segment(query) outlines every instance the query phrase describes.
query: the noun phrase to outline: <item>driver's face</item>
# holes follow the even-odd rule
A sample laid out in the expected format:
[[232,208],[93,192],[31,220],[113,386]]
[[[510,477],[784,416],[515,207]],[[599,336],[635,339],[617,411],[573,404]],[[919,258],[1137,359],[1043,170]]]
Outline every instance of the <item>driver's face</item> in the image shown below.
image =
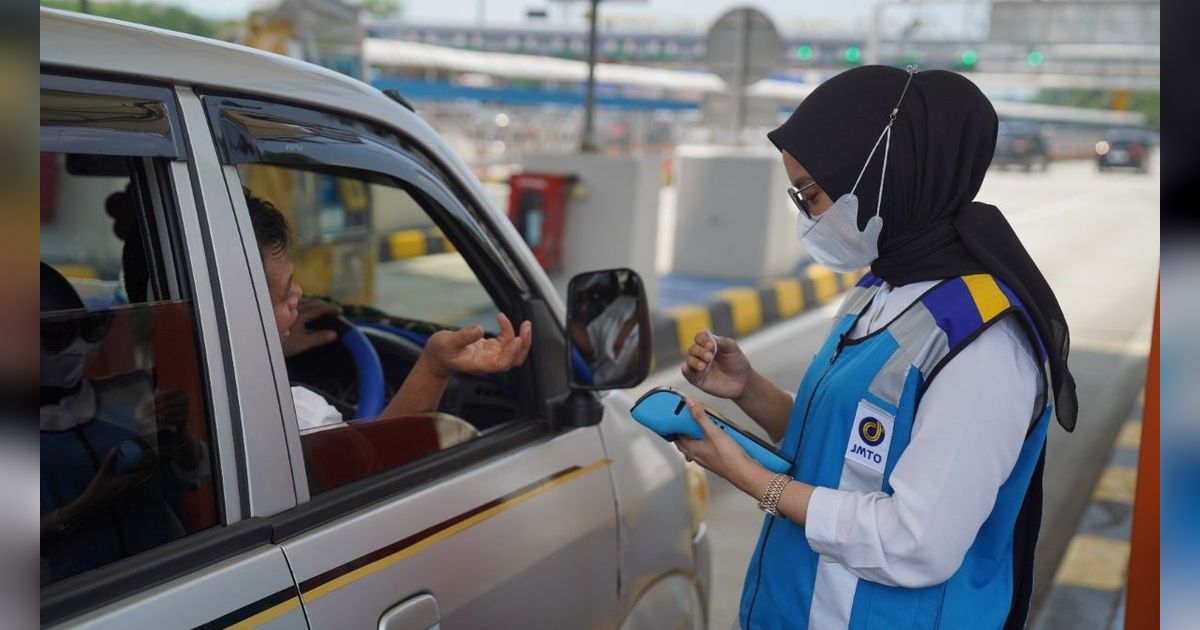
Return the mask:
[[285,251],[264,252],[264,269],[273,310],[280,337],[287,337],[298,316],[298,304],[302,295],[302,289],[294,280],[293,276],[294,268]]

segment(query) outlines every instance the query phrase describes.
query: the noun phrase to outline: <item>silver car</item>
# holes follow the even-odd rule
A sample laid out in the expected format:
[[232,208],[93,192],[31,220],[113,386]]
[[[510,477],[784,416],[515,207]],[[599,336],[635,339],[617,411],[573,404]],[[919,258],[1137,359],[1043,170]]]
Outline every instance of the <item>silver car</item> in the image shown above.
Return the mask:
[[[284,627],[289,628],[703,628],[707,601],[706,486],[702,472],[630,419],[631,391],[650,369],[650,328],[640,280],[628,269],[577,275],[564,305],[526,246],[465,164],[402,99],[313,64],[215,41],[47,9],[41,15],[42,286],[41,513],[41,620],[45,626],[104,628]],[[533,351],[524,365],[504,373],[451,377],[436,413],[379,418],[380,402],[396,391],[432,333],[478,322],[495,334],[497,313],[533,324]],[[340,341],[298,351],[279,335],[250,202],[269,199],[291,223],[295,283],[342,305],[340,314],[310,322],[334,330]],[[330,423],[301,428],[296,417],[314,395],[338,412]],[[624,351],[602,352],[608,322],[633,321]]]

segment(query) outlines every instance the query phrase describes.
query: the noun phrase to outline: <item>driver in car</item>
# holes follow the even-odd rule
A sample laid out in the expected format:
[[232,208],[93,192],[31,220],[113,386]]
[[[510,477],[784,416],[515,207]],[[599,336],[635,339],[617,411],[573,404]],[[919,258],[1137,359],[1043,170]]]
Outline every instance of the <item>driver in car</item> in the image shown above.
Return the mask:
[[[439,331],[430,336],[419,358],[395,395],[381,413],[383,418],[435,411],[451,376],[458,373],[479,375],[502,372],[523,364],[531,347],[532,337],[530,321],[523,322],[517,335],[511,322],[503,313],[498,313],[500,335],[485,339],[483,328],[476,324],[454,331]],[[271,301],[285,356],[289,357],[336,340],[337,332],[327,330],[309,330],[306,325],[314,319],[341,312],[335,305],[316,299],[303,299],[302,288],[293,280],[293,265],[288,256],[290,229],[283,214],[269,201],[247,194],[249,212],[264,268]],[[292,386],[292,391],[300,431],[343,421],[341,412],[317,393],[302,386]]]

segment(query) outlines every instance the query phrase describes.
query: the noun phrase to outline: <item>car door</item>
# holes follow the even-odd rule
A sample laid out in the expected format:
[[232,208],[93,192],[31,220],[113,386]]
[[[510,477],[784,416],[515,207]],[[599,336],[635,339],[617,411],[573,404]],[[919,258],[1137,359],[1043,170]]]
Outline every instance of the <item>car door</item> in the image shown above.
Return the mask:
[[261,517],[296,506],[295,493],[288,470],[274,476],[246,460],[250,448],[262,447],[262,464],[274,455],[286,463],[287,447],[259,444],[262,432],[240,422],[254,412],[255,397],[240,390],[237,377],[267,358],[261,323],[221,297],[219,276],[245,264],[245,254],[207,224],[229,204],[206,208],[203,190],[206,153],[187,145],[180,104],[172,87],[116,77],[90,78],[60,66],[44,67],[41,79],[41,206],[40,213],[42,395],[40,400],[41,506],[41,622],[45,626],[103,628],[226,627],[240,623],[285,628],[307,628],[296,587],[282,549],[271,541],[271,524]]
[[[431,150],[399,131],[343,113],[239,95],[209,92],[203,96],[240,226],[270,207],[286,217],[293,234],[288,250],[297,284],[342,304],[342,316],[368,337],[380,356],[389,397],[399,387],[433,331],[478,324],[491,334],[498,332],[497,314],[534,322],[534,349],[525,365],[502,374],[451,377],[436,413],[388,417],[365,412],[364,367],[350,360],[344,348],[325,346],[293,354],[285,344],[271,347],[279,381],[320,396],[346,414],[330,423],[312,427],[306,405],[284,406],[292,459],[305,467],[295,478],[298,507],[273,519],[275,541],[282,545],[297,580],[306,616],[313,628],[614,627],[617,622],[617,536],[613,488],[598,427],[566,427],[550,402],[565,394],[564,332],[540,297],[533,294],[487,216]],[[268,293],[266,275],[254,275],[260,295]],[[398,106],[396,119],[424,124]],[[344,379],[357,370],[357,382]]]

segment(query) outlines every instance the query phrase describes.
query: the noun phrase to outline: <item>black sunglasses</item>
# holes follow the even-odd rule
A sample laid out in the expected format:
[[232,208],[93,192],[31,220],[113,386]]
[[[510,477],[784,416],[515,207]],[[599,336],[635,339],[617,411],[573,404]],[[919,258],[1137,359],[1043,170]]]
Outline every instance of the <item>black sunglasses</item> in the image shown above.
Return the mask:
[[69,314],[44,316],[41,321],[40,332],[41,347],[50,352],[58,352],[69,346],[71,342],[78,338],[90,343],[96,343],[104,339],[108,332],[113,318],[108,312],[87,312],[75,311]]
[[812,219],[811,210],[811,205],[814,199],[806,199],[803,195],[803,191],[816,185],[816,181],[812,181],[799,188],[791,185],[788,189],[788,193],[793,202],[797,207],[807,218]]

